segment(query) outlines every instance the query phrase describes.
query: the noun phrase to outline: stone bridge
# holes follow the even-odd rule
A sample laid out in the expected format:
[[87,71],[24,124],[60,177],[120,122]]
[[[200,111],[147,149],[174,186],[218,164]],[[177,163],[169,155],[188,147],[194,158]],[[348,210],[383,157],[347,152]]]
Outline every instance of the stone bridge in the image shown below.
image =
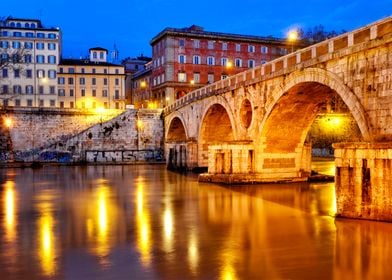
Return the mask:
[[366,26],[308,47],[252,69],[191,92],[164,109],[165,129],[165,154],[169,166],[190,169],[208,166],[208,173],[203,175],[201,179],[227,183],[307,180],[311,170],[311,146],[306,140],[307,134],[320,109],[334,95],[338,95],[344,102],[362,133],[361,142],[335,144],[335,151],[338,215],[376,219],[392,219],[392,186],[392,166],[392,16]]

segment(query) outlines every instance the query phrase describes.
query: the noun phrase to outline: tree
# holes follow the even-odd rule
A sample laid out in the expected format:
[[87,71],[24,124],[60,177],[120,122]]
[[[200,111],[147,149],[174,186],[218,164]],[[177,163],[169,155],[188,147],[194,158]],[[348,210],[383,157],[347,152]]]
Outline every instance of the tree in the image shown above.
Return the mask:
[[336,36],[346,32],[345,30],[341,30],[340,32],[334,31],[336,30],[328,31],[327,31],[323,25],[320,24],[313,27],[309,28],[308,28],[306,32],[302,29],[300,29],[298,33],[299,33],[300,37],[301,38],[308,41],[312,44],[317,43]]
[[15,92],[11,92],[10,85],[11,87],[11,79],[9,78],[11,74],[20,76],[24,76],[26,74],[24,70],[26,65],[30,63],[32,58],[29,50],[23,47],[15,48],[11,48],[8,42],[3,42],[0,46],[0,98],[2,107],[9,100],[15,97]]

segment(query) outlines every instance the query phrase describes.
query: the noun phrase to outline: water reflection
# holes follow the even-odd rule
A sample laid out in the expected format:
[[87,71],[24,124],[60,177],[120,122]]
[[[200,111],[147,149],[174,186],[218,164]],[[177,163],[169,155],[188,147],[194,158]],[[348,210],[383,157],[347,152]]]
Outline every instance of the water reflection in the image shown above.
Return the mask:
[[160,166],[108,166],[103,167],[53,168],[14,170],[11,177],[10,170],[0,170],[3,180],[0,189],[0,196],[2,204],[0,216],[0,271],[1,279],[126,279],[130,278],[139,279],[387,279],[392,277],[392,268],[388,265],[392,254],[392,224],[350,220],[335,220],[334,184],[270,184],[226,187],[199,183],[193,178],[169,172]]
[[151,245],[152,247],[151,233],[150,216],[146,200],[145,188],[144,183],[142,178],[138,178],[140,179],[136,183],[136,206],[137,210],[136,217],[136,224],[137,238],[136,245],[138,250],[140,254],[140,258],[141,262],[145,267],[149,267],[151,260]]
[[55,221],[53,215],[53,196],[51,192],[47,192],[43,191],[37,198],[38,202],[36,206],[38,212],[39,217],[37,221],[38,235],[37,234],[38,240],[37,253],[43,274],[47,276],[50,276],[55,274],[57,268],[56,257],[56,250],[55,245],[56,239],[54,231]]

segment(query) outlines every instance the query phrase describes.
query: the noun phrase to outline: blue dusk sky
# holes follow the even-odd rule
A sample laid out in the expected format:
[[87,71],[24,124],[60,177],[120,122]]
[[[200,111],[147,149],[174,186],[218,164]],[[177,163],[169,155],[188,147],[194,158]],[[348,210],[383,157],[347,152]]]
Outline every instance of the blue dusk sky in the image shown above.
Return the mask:
[[120,58],[133,57],[143,54],[147,56],[151,56],[150,40],[166,27],[183,28],[193,24],[204,27],[206,31],[211,31],[249,35],[285,37],[288,30],[293,27],[300,27],[306,30],[321,23],[327,31],[333,30],[338,31],[344,30],[350,31],[378,20],[392,15],[392,0],[359,0],[355,1],[335,0],[321,1],[317,0],[289,1],[280,1],[242,0],[238,1],[202,0],[195,1],[149,0],[131,0],[127,1],[113,0],[109,1],[97,0],[34,0],[4,0],[1,6],[1,17],[33,18],[40,19],[45,27],[60,27],[63,35],[63,56],[77,58],[86,55],[90,47],[103,47],[111,51],[115,43],[119,52]]

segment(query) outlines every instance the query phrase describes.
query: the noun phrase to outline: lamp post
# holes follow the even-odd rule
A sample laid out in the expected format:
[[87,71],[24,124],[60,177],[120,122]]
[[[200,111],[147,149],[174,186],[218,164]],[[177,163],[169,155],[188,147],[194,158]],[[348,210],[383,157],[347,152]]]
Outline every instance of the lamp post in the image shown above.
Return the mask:
[[294,30],[289,31],[288,36],[287,35],[288,40],[291,44],[291,52],[295,51],[294,50],[294,45],[298,38],[298,32],[295,28]]

